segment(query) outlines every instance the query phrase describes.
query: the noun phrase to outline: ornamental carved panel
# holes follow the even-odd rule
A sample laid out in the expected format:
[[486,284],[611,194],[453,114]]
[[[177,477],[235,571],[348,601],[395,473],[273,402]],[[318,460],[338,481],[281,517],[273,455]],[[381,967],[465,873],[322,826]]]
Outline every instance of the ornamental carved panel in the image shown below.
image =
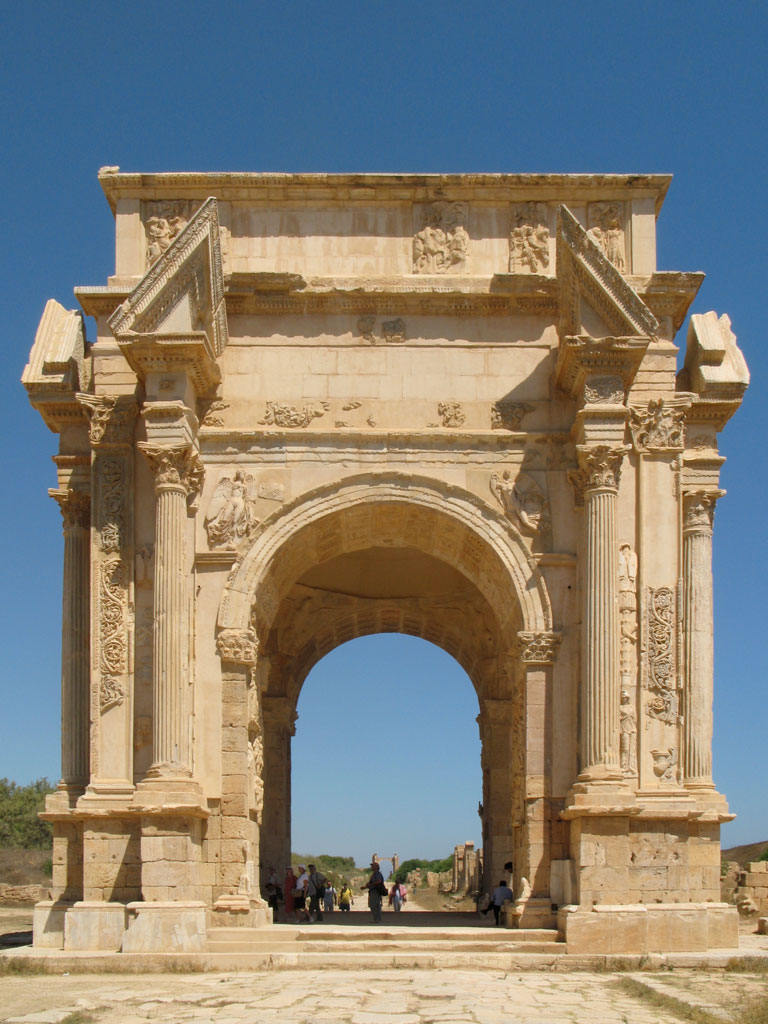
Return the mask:
[[511,208],[511,221],[509,243],[509,272],[540,274],[546,271],[550,264],[550,237],[548,223],[548,209],[545,203],[528,203],[514,204]]
[[469,254],[469,236],[465,226],[467,219],[467,203],[439,201],[415,207],[415,213],[417,226],[413,241],[413,274],[461,274],[466,272]]
[[656,588],[646,588],[645,613],[643,686],[649,692],[645,711],[650,717],[670,725],[677,724],[681,721],[679,703],[680,677],[678,660],[679,642],[678,634],[680,617],[678,613],[676,591],[673,587],[663,586]]

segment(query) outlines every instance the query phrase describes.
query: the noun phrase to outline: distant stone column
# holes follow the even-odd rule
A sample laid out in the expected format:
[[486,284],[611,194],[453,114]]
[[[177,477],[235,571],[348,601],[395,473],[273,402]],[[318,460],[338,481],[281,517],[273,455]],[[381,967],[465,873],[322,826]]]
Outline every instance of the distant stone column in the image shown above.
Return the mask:
[[713,618],[712,539],[715,504],[722,491],[699,491],[684,494],[683,527],[683,610],[685,654],[684,661],[684,783],[693,788],[714,788],[712,777],[713,695]]
[[89,710],[90,706],[90,538],[91,500],[89,492],[69,489],[49,490],[50,496],[56,500],[62,513],[64,542],[62,613],[62,646],[61,669],[62,775],[59,788],[74,794],[82,793],[89,780],[90,748]]
[[617,780],[623,777],[620,767],[619,740],[620,666],[618,592],[618,541],[616,511],[619,477],[625,449],[599,445],[578,445],[579,469],[573,480],[583,494],[585,527],[585,557],[581,709],[581,762],[580,781]]
[[147,458],[153,472],[156,498],[155,521],[153,698],[153,761],[147,775],[151,779],[191,777],[191,756],[186,693],[188,684],[188,642],[189,628],[187,604],[185,541],[188,496],[193,487],[193,477],[199,472],[195,454],[190,445],[162,446],[143,442],[138,445]]

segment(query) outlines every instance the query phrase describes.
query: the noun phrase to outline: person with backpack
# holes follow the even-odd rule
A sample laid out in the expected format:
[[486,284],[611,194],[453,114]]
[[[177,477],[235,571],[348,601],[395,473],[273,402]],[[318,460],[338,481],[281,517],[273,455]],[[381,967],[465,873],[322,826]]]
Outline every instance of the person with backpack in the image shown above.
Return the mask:
[[406,892],[405,887],[400,882],[395,881],[390,890],[389,895],[389,903],[393,908],[395,912],[400,912],[405,901],[406,897]]

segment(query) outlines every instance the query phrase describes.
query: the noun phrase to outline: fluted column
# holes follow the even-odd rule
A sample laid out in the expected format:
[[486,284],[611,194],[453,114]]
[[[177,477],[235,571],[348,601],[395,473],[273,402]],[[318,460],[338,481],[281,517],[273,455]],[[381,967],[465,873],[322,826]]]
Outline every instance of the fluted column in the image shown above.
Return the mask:
[[578,450],[580,469],[574,476],[574,483],[583,494],[585,527],[584,615],[583,620],[581,711],[581,781],[621,779],[619,747],[620,662],[618,595],[618,541],[616,511],[619,476],[625,449],[599,445],[579,445]]
[[167,446],[139,443],[153,470],[156,497],[155,514],[154,630],[153,675],[153,760],[147,778],[182,778],[191,776],[187,694],[188,680],[188,648],[187,579],[185,545],[187,505],[196,458],[190,445]]
[[90,739],[89,729],[90,683],[90,534],[91,502],[90,493],[68,488],[48,491],[58,504],[62,514],[64,541],[62,613],[62,649],[61,672],[62,774],[59,789],[80,794],[88,783]]
[[714,788],[712,779],[713,693],[713,597],[712,574],[712,530],[716,499],[725,492],[717,490],[692,492],[684,495],[683,541],[683,609],[684,631],[684,780],[686,785],[695,788]]

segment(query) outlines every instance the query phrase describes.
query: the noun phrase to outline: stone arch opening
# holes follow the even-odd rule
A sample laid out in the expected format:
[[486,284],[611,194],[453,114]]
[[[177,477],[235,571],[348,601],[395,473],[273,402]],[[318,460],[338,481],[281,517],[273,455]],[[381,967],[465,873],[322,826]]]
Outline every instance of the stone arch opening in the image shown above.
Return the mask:
[[[540,827],[532,861],[528,775],[533,774],[543,797],[548,759],[548,712],[533,719],[527,714],[533,686],[535,703],[551,708],[552,619],[546,586],[534,561],[509,521],[468,491],[426,479],[384,474],[363,477],[305,495],[262,524],[249,549],[233,568],[219,612],[219,635],[249,629],[259,642],[255,677],[263,715],[263,812],[260,843],[262,861],[285,864],[290,854],[290,749],[298,698],[307,675],[320,658],[345,641],[374,633],[398,632],[421,637],[448,651],[466,671],[478,694],[483,777],[482,827],[486,869],[499,878],[507,861],[514,859],[516,874],[534,877],[543,891],[549,888],[549,839]],[[538,730],[535,749],[531,745],[531,729]]]
[[456,660],[435,645],[412,636],[388,633],[358,638],[340,646],[317,662],[301,690],[292,755],[292,849],[307,855],[321,851],[355,856],[358,865],[367,865],[374,850],[387,878],[391,864],[413,857],[441,858],[451,853],[460,838],[480,845],[480,823],[477,812],[482,790],[479,736],[476,721],[479,709],[476,693],[467,675]]

